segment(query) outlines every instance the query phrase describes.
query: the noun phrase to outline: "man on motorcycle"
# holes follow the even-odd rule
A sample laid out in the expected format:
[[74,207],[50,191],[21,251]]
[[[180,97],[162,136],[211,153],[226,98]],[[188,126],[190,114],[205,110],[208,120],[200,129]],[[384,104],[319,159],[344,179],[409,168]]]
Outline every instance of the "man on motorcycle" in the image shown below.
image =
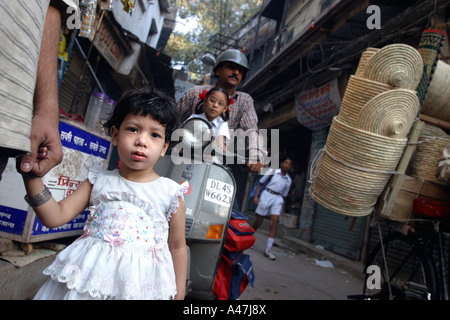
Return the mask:
[[[230,129],[242,129],[245,133],[251,130],[255,134],[249,134],[249,143],[248,147],[249,155],[249,161],[246,162],[248,169],[253,172],[260,172],[264,166],[261,160],[267,155],[267,151],[262,149],[262,145],[261,137],[258,133],[258,118],[254,106],[252,97],[247,93],[236,90],[236,87],[242,82],[248,69],[248,62],[246,57],[241,51],[234,49],[230,49],[225,51],[218,57],[213,70],[218,79],[215,86],[224,88],[233,99],[233,103],[230,108],[228,124]],[[209,90],[213,85],[196,86],[188,90],[184,96],[178,101],[177,105],[182,121],[186,120],[190,115],[195,113],[195,107],[200,99],[199,95],[205,90]]]

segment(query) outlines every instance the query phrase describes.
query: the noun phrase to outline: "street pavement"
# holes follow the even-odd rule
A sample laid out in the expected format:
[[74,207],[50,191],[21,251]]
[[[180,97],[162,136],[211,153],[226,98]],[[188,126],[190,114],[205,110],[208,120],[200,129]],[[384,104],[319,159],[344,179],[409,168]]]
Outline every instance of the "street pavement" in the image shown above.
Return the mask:
[[[363,269],[361,265],[325,250],[317,249],[312,245],[291,237],[277,237],[273,249],[277,259],[273,262],[263,255],[263,251],[266,245],[268,233],[268,229],[264,224],[255,233],[256,241],[254,247],[244,251],[249,254],[253,265],[255,276],[255,285],[253,289],[249,284],[239,300],[346,300],[348,295],[361,294],[363,286]],[[22,268],[16,268],[8,262],[0,260],[0,289],[0,299],[11,300],[22,300],[31,299],[45,280],[42,270],[51,263],[54,257],[49,257],[34,262]],[[279,225],[280,232],[284,229]]]
[[255,276],[254,288],[249,284],[239,299],[244,300],[347,300],[347,295],[358,294],[362,293],[364,274],[345,267],[331,259],[327,259],[327,254],[300,253],[295,247],[285,245],[281,239],[276,238],[272,251],[277,258],[274,262],[263,255],[267,240],[268,230],[258,229],[255,234],[256,242],[252,248],[244,251],[249,255],[253,265]]

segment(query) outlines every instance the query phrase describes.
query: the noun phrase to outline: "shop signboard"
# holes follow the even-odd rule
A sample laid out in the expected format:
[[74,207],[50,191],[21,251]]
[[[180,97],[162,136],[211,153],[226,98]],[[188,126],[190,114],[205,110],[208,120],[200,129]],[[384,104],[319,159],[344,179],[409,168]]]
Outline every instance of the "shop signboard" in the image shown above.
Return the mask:
[[297,112],[297,119],[300,124],[314,132],[318,132],[331,125],[332,119],[335,116],[339,113],[341,102],[337,79],[335,79],[317,88],[303,91],[295,96],[295,100]]
[[[109,28],[109,23],[107,23],[103,20],[93,40],[93,44],[115,71],[118,71],[122,61],[124,54],[122,49],[119,43]],[[94,26],[97,27],[97,24]],[[98,24],[98,18],[97,21]]]

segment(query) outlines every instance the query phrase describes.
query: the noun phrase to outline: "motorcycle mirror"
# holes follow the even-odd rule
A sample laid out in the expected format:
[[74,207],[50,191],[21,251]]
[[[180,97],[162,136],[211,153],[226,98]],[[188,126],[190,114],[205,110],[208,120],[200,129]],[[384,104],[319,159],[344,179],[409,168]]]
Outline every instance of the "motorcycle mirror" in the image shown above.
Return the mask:
[[199,148],[203,148],[207,146],[211,141],[211,131],[212,127],[210,123],[203,119],[199,118],[190,118],[183,123],[181,127],[183,131],[183,138],[182,142],[188,146],[195,149]]

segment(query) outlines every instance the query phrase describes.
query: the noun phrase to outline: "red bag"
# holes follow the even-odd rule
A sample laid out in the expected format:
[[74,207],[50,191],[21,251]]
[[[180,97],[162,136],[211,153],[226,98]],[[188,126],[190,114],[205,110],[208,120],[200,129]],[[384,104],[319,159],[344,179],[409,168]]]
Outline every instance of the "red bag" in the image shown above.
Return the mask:
[[246,220],[242,219],[230,219],[225,244],[225,249],[232,252],[242,251],[247,249],[253,246],[256,240],[253,234],[254,234],[255,230],[248,224]]
[[224,250],[215,281],[213,291],[218,300],[236,300],[242,294],[249,283],[254,287],[255,276],[253,271],[253,267],[248,255],[244,254],[241,252],[229,252]]

